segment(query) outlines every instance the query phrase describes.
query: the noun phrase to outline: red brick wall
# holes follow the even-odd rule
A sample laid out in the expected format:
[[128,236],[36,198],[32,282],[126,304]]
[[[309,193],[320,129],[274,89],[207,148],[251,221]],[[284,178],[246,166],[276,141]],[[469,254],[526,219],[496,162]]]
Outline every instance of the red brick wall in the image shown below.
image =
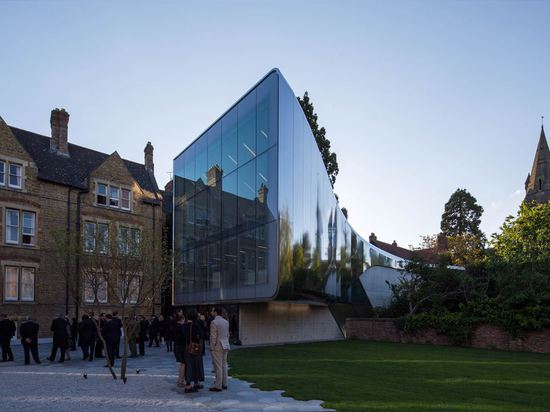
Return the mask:
[[[452,344],[447,336],[439,334],[433,329],[428,329],[412,334],[405,333],[398,328],[393,319],[359,318],[351,318],[346,320],[346,330],[347,338],[353,338],[376,341],[384,341],[388,342],[445,345]],[[530,331],[519,337],[514,337],[500,327],[489,325],[480,325],[473,333],[471,340],[462,346],[515,351],[525,351],[545,353],[550,353],[550,329],[539,331]]]

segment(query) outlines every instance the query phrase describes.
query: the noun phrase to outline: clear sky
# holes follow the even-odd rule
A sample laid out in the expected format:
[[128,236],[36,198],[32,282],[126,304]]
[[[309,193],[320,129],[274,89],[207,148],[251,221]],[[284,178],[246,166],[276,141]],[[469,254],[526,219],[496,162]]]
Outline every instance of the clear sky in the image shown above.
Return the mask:
[[419,235],[439,232],[440,215],[451,193],[459,187],[468,189],[485,209],[481,228],[489,235],[497,230],[507,215],[514,214],[524,195],[523,185],[532,163],[540,131],[540,116],[546,114],[550,125],[550,2],[540,1],[261,1],[184,1],[132,2],[12,1],[0,0],[0,115],[9,124],[49,136],[49,113],[53,107],[64,107],[70,112],[69,141],[108,153],[117,150],[122,157],[143,162],[143,148],[149,139],[155,146],[155,171],[160,185],[167,183],[173,158],[270,69],[278,66],[297,95],[308,90],[338,158],[340,171],[335,188],[342,206],[348,207],[351,225],[364,237],[375,231],[380,240],[397,241],[400,245],[419,244]]

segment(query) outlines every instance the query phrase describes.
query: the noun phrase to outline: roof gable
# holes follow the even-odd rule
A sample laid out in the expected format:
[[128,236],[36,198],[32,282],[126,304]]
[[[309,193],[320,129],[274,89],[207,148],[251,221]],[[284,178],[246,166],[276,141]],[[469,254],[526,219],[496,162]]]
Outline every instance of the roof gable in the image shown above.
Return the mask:
[[[44,180],[81,189],[89,189],[89,175],[102,164],[110,155],[69,143],[68,146],[69,156],[60,156],[50,150],[50,138],[15,127],[9,126],[14,136],[32,158],[38,169],[38,177]],[[144,165],[127,160],[121,159],[129,172],[142,189],[157,194],[159,190],[153,174],[146,171]]]

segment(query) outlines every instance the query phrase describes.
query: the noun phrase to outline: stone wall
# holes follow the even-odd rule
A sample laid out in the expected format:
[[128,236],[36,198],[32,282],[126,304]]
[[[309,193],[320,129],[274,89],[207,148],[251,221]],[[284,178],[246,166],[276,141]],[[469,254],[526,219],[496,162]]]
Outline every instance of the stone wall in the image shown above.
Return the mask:
[[[346,319],[347,338],[353,338],[376,341],[423,344],[444,345],[453,345],[446,335],[439,334],[433,329],[426,329],[410,335],[400,330],[393,319],[355,318]],[[474,330],[471,341],[461,346],[516,351],[526,351],[544,353],[550,353],[550,329],[539,331],[530,331],[519,337],[514,337],[502,328],[491,325],[482,325]]]
[[272,301],[274,302],[243,304],[239,305],[239,337],[243,345],[254,345],[269,344],[292,343],[312,341],[335,340],[343,339],[343,334],[327,306],[303,303]]

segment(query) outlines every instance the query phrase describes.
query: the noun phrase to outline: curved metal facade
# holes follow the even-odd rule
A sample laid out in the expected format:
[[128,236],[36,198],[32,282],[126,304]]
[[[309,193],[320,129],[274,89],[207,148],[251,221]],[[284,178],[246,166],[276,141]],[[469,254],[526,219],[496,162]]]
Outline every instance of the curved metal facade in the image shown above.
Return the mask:
[[402,259],[388,254],[368,243],[353,230],[340,210],[313,135],[295,95],[279,71],[275,68],[267,75],[174,160],[174,303],[187,305],[226,302],[265,301],[275,299],[304,300],[317,299],[347,303],[369,303],[368,298],[358,277],[370,266],[400,267]]

